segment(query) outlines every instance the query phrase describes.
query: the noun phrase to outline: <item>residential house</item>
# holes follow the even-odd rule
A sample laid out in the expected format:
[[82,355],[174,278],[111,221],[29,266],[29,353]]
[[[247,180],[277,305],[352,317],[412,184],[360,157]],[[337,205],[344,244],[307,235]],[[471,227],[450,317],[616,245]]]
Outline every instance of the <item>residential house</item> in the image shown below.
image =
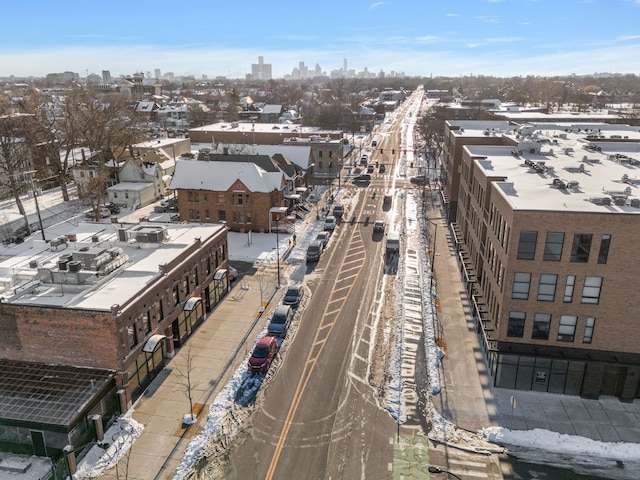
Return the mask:
[[[120,207],[135,209],[148,205],[160,199],[165,194],[167,183],[165,172],[159,161],[153,161],[156,153],[150,152],[143,157],[135,157],[125,160],[119,170],[118,175],[120,181],[107,189],[109,202]],[[173,164],[171,159],[164,159]]]
[[[241,232],[270,232],[274,219],[270,210],[274,207],[284,207],[284,196],[287,183],[285,175],[279,168],[265,170],[252,160],[262,161],[258,158],[243,162],[239,157],[235,160],[178,160],[172,180],[169,188],[177,193],[180,221],[226,224],[230,230]],[[252,156],[256,157],[267,157],[262,160],[267,168],[271,161],[267,156]]]

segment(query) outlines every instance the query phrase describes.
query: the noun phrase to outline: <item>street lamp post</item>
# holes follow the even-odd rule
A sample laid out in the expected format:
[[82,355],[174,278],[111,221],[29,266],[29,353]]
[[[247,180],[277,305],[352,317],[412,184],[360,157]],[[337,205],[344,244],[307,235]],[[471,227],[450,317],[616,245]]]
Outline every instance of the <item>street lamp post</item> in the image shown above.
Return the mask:
[[[277,282],[276,289],[279,289],[281,287],[280,266],[279,243],[279,220],[280,214],[285,213],[288,209],[285,207],[274,207],[270,209],[270,219],[272,212],[276,214],[275,220],[276,234],[276,248],[277,270]],[[269,226],[271,232],[271,223]]]
[[428,472],[431,473],[446,473],[459,480],[462,480],[462,478],[452,472],[449,471],[435,466],[429,466],[428,468]]
[[280,272],[279,250],[279,236],[278,219],[279,215],[277,215],[275,220],[276,224],[276,245],[277,267],[277,282],[276,289],[279,289],[281,285]]

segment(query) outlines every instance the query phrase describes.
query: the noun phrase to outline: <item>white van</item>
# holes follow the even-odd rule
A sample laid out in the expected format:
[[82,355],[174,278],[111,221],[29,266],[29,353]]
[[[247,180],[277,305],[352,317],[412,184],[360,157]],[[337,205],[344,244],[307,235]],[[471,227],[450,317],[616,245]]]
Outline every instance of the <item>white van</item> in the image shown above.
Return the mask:
[[398,231],[391,231],[387,234],[386,243],[386,252],[387,254],[391,253],[395,253],[399,252],[400,246],[400,237]]

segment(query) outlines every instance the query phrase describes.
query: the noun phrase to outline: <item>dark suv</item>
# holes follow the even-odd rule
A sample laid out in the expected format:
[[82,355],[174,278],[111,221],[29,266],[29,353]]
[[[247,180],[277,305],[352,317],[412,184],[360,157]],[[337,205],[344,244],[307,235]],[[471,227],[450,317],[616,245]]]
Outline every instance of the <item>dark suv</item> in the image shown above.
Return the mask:
[[311,243],[307,248],[306,259],[307,262],[315,262],[319,261],[322,251],[323,247],[321,242],[316,240]]

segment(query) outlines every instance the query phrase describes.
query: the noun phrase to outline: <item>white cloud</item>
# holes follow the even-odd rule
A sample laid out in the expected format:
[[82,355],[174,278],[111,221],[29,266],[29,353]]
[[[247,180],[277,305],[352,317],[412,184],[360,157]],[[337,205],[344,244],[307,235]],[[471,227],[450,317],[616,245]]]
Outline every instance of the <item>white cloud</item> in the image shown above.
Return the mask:
[[379,7],[383,5],[385,3],[383,2],[376,2],[372,4],[367,8],[370,9],[374,9]]

